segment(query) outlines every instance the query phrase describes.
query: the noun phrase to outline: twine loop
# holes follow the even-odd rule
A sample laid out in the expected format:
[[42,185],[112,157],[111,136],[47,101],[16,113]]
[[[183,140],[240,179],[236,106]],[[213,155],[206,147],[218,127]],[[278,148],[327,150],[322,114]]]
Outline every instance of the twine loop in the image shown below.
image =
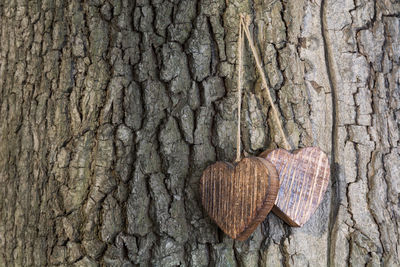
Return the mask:
[[244,17],[241,13],[239,20],[238,53],[237,51],[238,59],[237,97],[238,112],[237,123],[237,133],[236,156],[236,162],[240,161],[241,153],[240,143],[241,139],[240,125],[241,119],[240,112],[241,114],[241,107],[242,95],[241,91],[242,83],[242,69],[243,65],[242,60],[243,44],[244,42],[243,33],[245,33],[250,46],[251,51],[255,60],[257,68],[260,74],[263,88],[266,90],[267,98],[271,106],[273,112],[273,116],[278,128],[280,134],[283,140],[283,147],[287,150],[291,150],[291,147],[287,139],[282,126],[277,109],[272,99],[265,75],[262,66],[261,61],[248,28],[249,28],[250,20],[249,16]]

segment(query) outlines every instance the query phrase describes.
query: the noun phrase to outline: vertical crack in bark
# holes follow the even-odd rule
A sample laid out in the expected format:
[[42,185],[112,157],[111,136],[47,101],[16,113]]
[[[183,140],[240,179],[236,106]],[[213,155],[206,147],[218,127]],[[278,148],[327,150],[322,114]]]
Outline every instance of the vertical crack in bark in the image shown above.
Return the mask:
[[338,137],[337,114],[337,110],[338,106],[337,101],[337,94],[336,79],[333,66],[333,61],[330,40],[329,42],[328,30],[326,26],[326,18],[327,0],[321,0],[320,18],[321,20],[321,30],[325,55],[325,62],[331,90],[332,104],[332,126],[331,169],[332,192],[331,195],[331,212],[329,222],[328,248],[327,257],[328,257],[327,261],[330,267],[331,263],[331,258],[334,253],[332,250],[331,241],[333,240],[332,236],[334,233],[333,229],[339,209],[339,201],[340,197],[339,195],[340,181],[338,178],[339,171],[338,148]]

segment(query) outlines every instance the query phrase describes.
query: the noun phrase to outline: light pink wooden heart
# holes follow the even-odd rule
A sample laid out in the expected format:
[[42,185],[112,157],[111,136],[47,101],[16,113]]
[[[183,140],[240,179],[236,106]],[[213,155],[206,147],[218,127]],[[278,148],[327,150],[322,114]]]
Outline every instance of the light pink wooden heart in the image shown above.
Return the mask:
[[301,226],[306,223],[322,201],[328,185],[330,177],[330,168],[328,158],[324,152],[317,147],[303,148],[291,153],[283,149],[268,150],[259,155],[271,162],[275,167],[278,173],[280,182],[280,187],[276,201],[272,211],[287,223],[292,226]]

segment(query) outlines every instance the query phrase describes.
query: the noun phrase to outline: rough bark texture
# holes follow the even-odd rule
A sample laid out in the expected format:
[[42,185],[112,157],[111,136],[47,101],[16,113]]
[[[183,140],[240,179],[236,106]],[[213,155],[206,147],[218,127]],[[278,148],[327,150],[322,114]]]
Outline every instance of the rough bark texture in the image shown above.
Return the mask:
[[[296,1],[184,0],[108,0],[77,1],[45,0],[2,0],[0,7],[0,266],[46,266],[63,265],[88,266],[178,266],[325,266],[364,266],[399,266],[400,248],[399,165],[400,77],[400,6],[395,0],[300,0]],[[239,12],[251,14],[252,30],[262,55],[265,69],[288,136],[295,147],[318,146],[330,155],[332,174],[329,189],[321,206],[303,228],[291,228],[271,214],[247,242],[235,242],[223,234],[210,220],[200,205],[198,181],[204,168],[217,160],[234,160],[236,111],[235,100],[237,24]],[[252,155],[281,144],[252,58],[246,45],[242,131],[243,150]]]

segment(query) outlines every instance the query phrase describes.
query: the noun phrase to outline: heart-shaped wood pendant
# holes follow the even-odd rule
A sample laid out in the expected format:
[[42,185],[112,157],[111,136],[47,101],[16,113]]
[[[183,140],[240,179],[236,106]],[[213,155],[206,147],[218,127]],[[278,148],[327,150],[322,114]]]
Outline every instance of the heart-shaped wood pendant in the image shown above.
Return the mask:
[[273,212],[291,226],[301,226],[306,223],[319,205],[322,200],[330,179],[330,168],[328,159],[325,153],[316,147],[308,147],[295,151],[293,154],[283,149],[267,150],[260,155],[271,162],[275,167],[279,175],[280,187],[277,199],[273,208]]
[[257,227],[259,223],[263,221],[274,205],[279,188],[279,184],[278,175],[273,165],[265,159],[257,157],[249,157],[243,159],[235,166],[226,162],[217,162],[205,169],[200,180],[200,189],[203,206],[209,215],[226,234],[235,239],[242,240],[246,240]]

